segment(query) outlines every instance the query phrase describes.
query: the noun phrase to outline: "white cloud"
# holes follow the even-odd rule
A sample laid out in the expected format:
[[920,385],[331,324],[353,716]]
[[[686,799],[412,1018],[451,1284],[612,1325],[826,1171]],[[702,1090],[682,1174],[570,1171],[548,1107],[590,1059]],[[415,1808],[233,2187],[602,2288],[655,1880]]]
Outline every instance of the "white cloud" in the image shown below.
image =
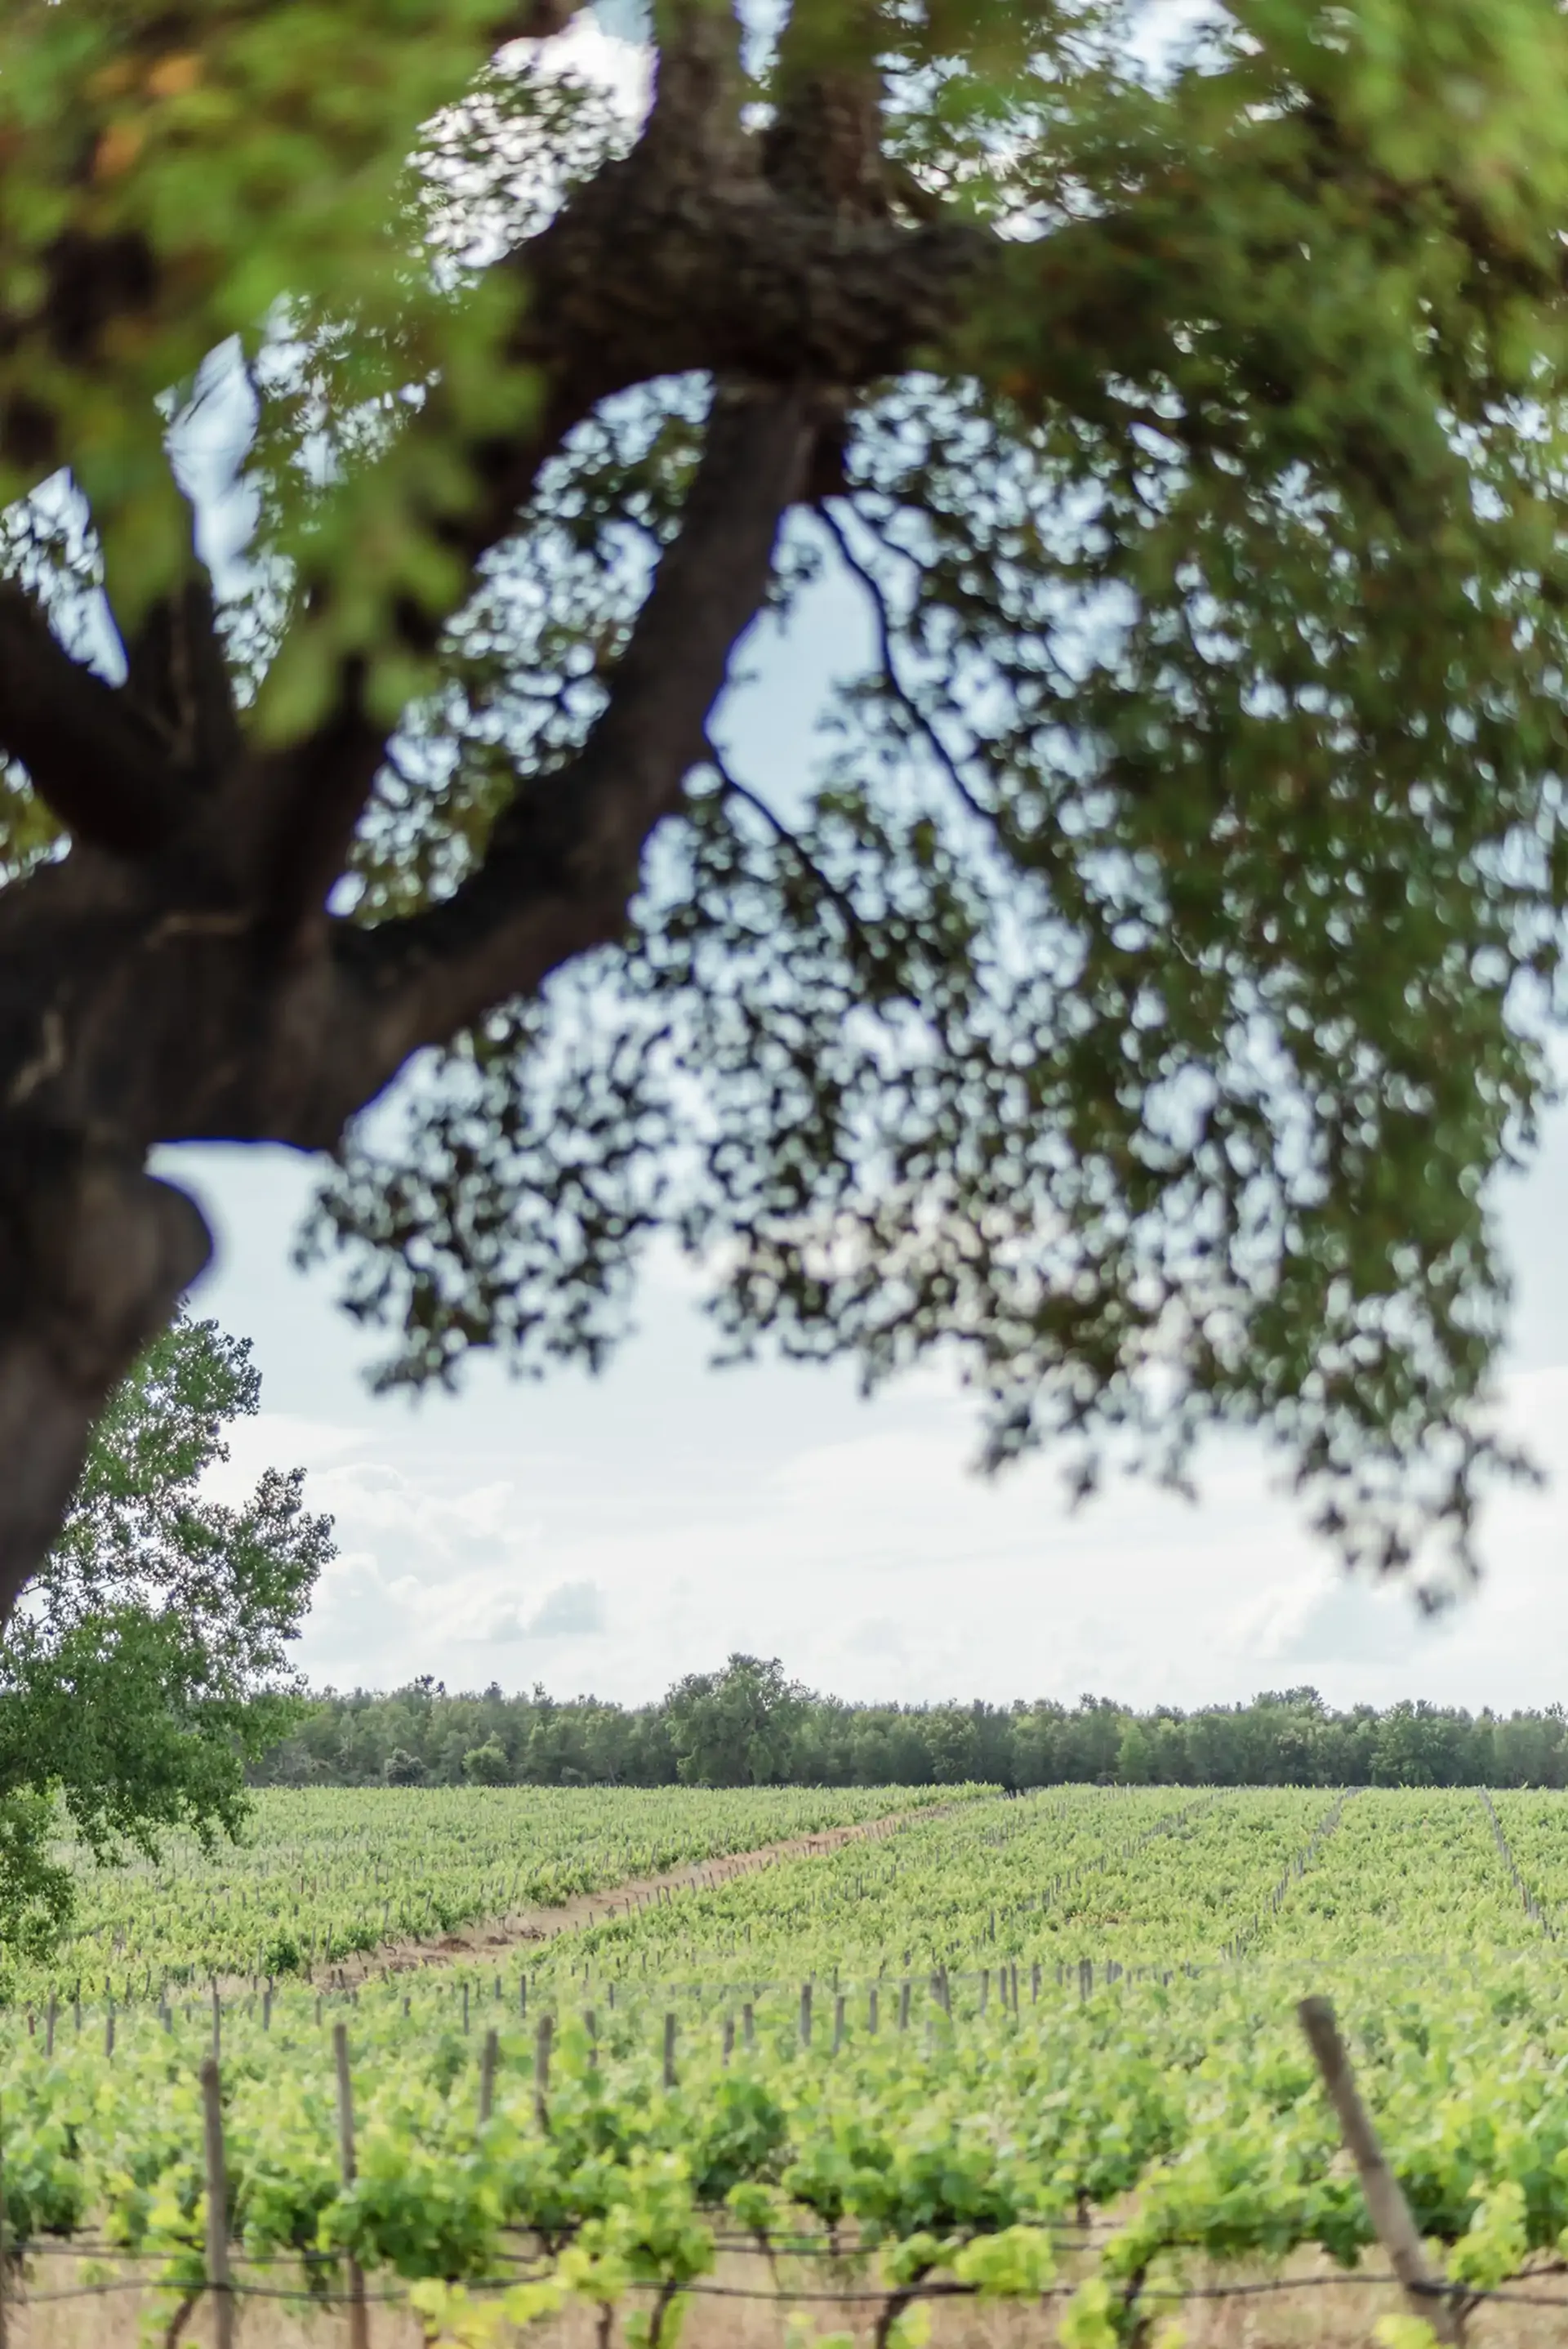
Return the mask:
[[[494,1398],[465,1428],[463,1411],[400,1423],[367,1404],[360,1425],[270,1413],[244,1465],[311,1454],[310,1500],[335,1514],[342,1555],[326,1575],[304,1646],[315,1676],[393,1682],[429,1671],[456,1686],[490,1676],[477,1650],[501,1649],[519,1683],[583,1647],[601,1692],[639,1699],[737,1648],[780,1657],[802,1679],[849,1694],[903,1697],[1116,1694],[1136,1702],[1233,1700],[1264,1686],[1310,1678],[1339,1700],[1425,1692],[1500,1702],[1549,1679],[1568,1636],[1567,1513],[1556,1491],[1501,1495],[1488,1535],[1498,1568],[1480,1599],[1431,1628],[1403,1595],[1344,1585],[1312,1543],[1255,1451],[1239,1442],[1215,1447],[1197,1508],[1146,1485],[1122,1484],[1073,1513],[1046,1460],[987,1483],[970,1473],[975,1423],[964,1398],[892,1394],[866,1410],[840,1386],[813,1426],[791,1420],[789,1371],[763,1370],[696,1386],[723,1402],[756,1449],[748,1464],[716,1424],[704,1444],[688,1442],[689,1381],[665,1392],[665,1349],[656,1334],[597,1385],[557,1393],[547,1415],[572,1441],[550,1441],[542,1391],[507,1389],[508,1417],[530,1445],[498,1457]],[[1509,1409],[1568,1465],[1568,1371],[1544,1370],[1514,1381]]]
[[1243,1607],[1232,1620],[1235,1650],[1274,1676],[1282,1671],[1293,1679],[1312,1669],[1426,1664],[1438,1646],[1452,1637],[1461,1616],[1458,1610],[1435,1619],[1415,1618],[1408,1594],[1390,1588],[1377,1589],[1324,1568],[1309,1576],[1274,1587]]
[[603,1596],[597,1585],[588,1580],[558,1585],[548,1593],[527,1626],[527,1635],[537,1640],[562,1640],[601,1636],[607,1629]]

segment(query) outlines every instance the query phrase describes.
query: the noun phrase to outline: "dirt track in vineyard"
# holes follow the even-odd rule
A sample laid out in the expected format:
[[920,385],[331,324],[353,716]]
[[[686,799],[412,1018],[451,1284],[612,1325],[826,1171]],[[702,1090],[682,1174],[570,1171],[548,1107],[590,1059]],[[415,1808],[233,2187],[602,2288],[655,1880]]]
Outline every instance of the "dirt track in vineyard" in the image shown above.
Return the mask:
[[438,1936],[388,1940],[371,1952],[333,1966],[315,1968],[309,1979],[321,1983],[342,1981],[353,1983],[371,1976],[482,1959],[528,1948],[696,1887],[716,1886],[785,1860],[830,1853],[851,1842],[885,1838],[913,1820],[945,1816],[951,1805],[934,1805],[780,1840],[755,1848],[673,1868],[576,1896],[560,1904],[527,1908],[475,1922],[459,1930]]

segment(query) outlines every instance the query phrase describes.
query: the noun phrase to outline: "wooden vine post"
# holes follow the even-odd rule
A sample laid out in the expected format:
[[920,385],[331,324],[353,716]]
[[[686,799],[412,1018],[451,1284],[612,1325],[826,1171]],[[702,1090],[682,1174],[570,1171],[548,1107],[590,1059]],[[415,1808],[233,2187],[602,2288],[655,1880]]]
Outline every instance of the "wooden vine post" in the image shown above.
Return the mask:
[[[336,2077],[341,2178],[346,2188],[353,2186],[356,2176],[354,2107],[346,2025],[340,2020],[334,2024],[333,2036]],[[347,2269],[349,2349],[369,2349],[368,2319],[363,2272],[357,2261],[350,2259]]]
[[0,2114],[0,2349],[9,2349],[8,2292],[5,2188],[3,2137],[3,2114]]
[[542,2134],[549,2131],[549,2095],[552,2029],[552,2017],[547,2013],[541,2019],[537,2028],[534,2071],[535,2109],[537,2123]]
[[206,2202],[205,2257],[208,2288],[213,2301],[215,2349],[234,2349],[234,2301],[229,2259],[226,2171],[219,2064],[211,2054],[201,2064],[200,2076],[203,2105]]
[[479,2116],[481,2127],[490,2120],[493,2108],[495,2081],[499,2064],[500,2053],[499,2034],[493,2028],[487,2032],[482,2049],[480,2086]]
[[1330,2001],[1311,1996],[1298,2002],[1298,2016],[1338,2120],[1343,2139],[1356,2165],[1372,2224],[1414,2312],[1427,2321],[1439,2343],[1463,2344],[1462,2313],[1441,2276],[1430,2268],[1403,2191],[1387,2162],[1358,2089]]

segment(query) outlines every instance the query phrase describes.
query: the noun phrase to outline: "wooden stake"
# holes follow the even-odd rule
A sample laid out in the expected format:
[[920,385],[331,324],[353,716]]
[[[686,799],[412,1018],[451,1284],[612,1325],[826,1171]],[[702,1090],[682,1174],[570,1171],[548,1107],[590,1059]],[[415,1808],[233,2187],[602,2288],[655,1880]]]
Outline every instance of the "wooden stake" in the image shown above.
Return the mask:
[[481,2127],[490,2119],[493,2106],[494,2085],[499,2061],[499,2033],[492,2028],[486,2033],[481,2054],[479,2116]]
[[[0,2349],[9,2349],[8,2294],[6,2227],[6,2215],[3,2143],[3,2128],[0,2128]],[[0,2125],[4,2116],[0,2115]]]
[[1348,2054],[1338,2031],[1332,2004],[1325,1998],[1310,1997],[1298,2002],[1298,2016],[1338,2119],[1343,2139],[1357,2166],[1372,2224],[1414,2311],[1427,2321],[1439,2343],[1458,2344],[1463,2341],[1461,2312],[1429,2264],[1403,2192],[1384,2155],[1371,2120],[1356,2085]]
[[676,2068],[675,2058],[676,2030],[676,2019],[674,2012],[666,2012],[664,2023],[663,2085],[668,2091],[676,2086]]
[[536,2117],[542,2133],[549,2133],[548,2094],[549,2090],[552,2031],[552,2019],[547,2012],[541,2019],[537,2028],[534,2073]]
[[205,2176],[207,2203],[205,2237],[207,2283],[213,2301],[215,2349],[234,2349],[234,2306],[228,2251],[227,2190],[219,2063],[211,2055],[202,2062],[200,2076],[203,2102]]
[[[353,2186],[356,2173],[354,2106],[346,2026],[341,2020],[334,2024],[333,2036],[336,2077],[341,2176],[345,2188]],[[363,2271],[352,2258],[347,2264],[349,2349],[368,2349],[368,2318]]]

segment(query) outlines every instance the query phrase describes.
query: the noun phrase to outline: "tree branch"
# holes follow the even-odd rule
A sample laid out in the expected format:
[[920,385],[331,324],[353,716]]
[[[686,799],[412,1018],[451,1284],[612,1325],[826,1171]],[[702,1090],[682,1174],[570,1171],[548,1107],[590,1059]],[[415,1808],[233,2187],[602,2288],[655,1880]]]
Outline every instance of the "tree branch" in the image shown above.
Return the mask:
[[865,926],[851,895],[828,875],[801,839],[761,795],[739,780],[709,736],[706,755],[727,797],[752,809],[838,914],[851,948],[858,947],[868,968],[875,968],[883,958]]
[[[387,734],[364,709],[362,662],[344,662],[332,710],[314,735],[287,754],[256,764],[237,780],[235,828],[265,841],[265,919],[278,931],[321,913],[389,747]],[[635,191],[699,181],[730,185],[758,170],[740,122],[744,91],[739,25],[728,0],[660,0],[661,47],[655,99],[622,193],[632,209],[642,200]],[[531,286],[524,305],[529,321],[512,359],[538,380],[541,396],[532,399],[520,384],[518,429],[469,446],[467,454],[479,493],[465,510],[431,516],[431,534],[460,559],[469,576],[482,557],[512,533],[545,461],[618,380],[600,366],[594,321],[584,319],[580,340],[558,346],[555,327],[539,313],[540,290]],[[426,658],[437,650],[450,615],[407,603],[395,616],[401,640]],[[462,442],[438,380],[407,429],[411,435]],[[524,28],[537,36],[561,29],[575,8],[546,0]],[[513,257],[518,266],[552,249],[549,232]],[[305,595],[320,613],[334,593],[326,582]],[[590,284],[603,262],[580,254]],[[595,231],[614,239],[614,222],[606,212]],[[627,382],[664,371],[638,367]]]
[[823,504],[817,508],[817,518],[832,539],[843,564],[862,587],[871,605],[877,633],[882,671],[890,693],[909,721],[927,745],[954,792],[969,813],[989,831],[995,832],[996,817],[975,794],[941,732],[901,677],[896,656],[892,616],[883,584],[855,551],[838,518]]
[[56,638],[42,610],[15,582],[0,582],[0,750],[23,762],[37,795],[77,840],[128,856],[150,855],[166,841],[185,805],[185,793],[157,730],[136,710],[127,697],[72,657]]
[[[158,731],[173,763],[191,778],[215,779],[238,757],[242,745],[240,717],[217,621],[217,607],[209,571],[198,550],[195,512],[177,479],[171,484],[186,508],[190,530],[185,574],[153,602],[135,633],[124,636],[127,659],[126,698]],[[112,580],[107,585],[113,603]]]
[[[639,383],[693,371],[782,387],[863,385],[900,367],[954,323],[963,287],[991,257],[991,238],[951,222],[913,229],[778,191],[764,178],[762,142],[744,133],[738,22],[728,0],[661,0],[662,47],[655,105],[635,149],[579,191],[551,227],[497,266],[519,281],[519,323],[508,356],[521,374],[516,429],[466,441],[438,382],[405,429],[464,451],[475,492],[463,509],[430,516],[431,534],[459,559],[467,574],[513,531],[543,463],[603,399]],[[356,680],[346,669],[333,711],[315,739],[243,779],[237,832],[268,841],[270,920],[318,915],[385,755],[386,733],[360,715]],[[449,616],[410,605],[397,616],[400,636],[416,654],[435,652]]]
[[[638,147],[583,188],[551,225],[497,267],[519,285],[518,325],[508,357],[539,386],[526,420],[514,431],[469,441],[465,453],[478,492],[467,511],[439,526],[442,538],[471,565],[509,533],[544,460],[602,400],[646,381],[694,372],[787,386],[809,377],[828,387],[865,387],[949,340],[968,298],[1004,256],[1001,243],[971,224],[946,221],[911,227],[882,217],[850,214],[771,187],[761,172],[761,142],[740,134],[732,109],[738,92],[717,57],[666,61],[659,97]],[[438,390],[407,429],[451,434]],[[707,112],[695,101],[706,71]]]
[[884,83],[880,61],[886,28],[876,0],[796,0],[780,36],[774,75],[777,107],[765,140],[766,174],[774,188],[800,203],[861,219],[884,219],[889,212],[887,167],[882,151]]
[[766,392],[748,387],[720,389],[680,534],[666,553],[611,685],[609,700],[582,751],[564,772],[531,779],[499,822],[482,868],[445,904],[369,933],[339,933],[344,957],[357,959],[377,1007],[378,1054],[390,1072],[413,1049],[455,1033],[494,1002],[535,990],[562,962],[619,936],[640,877],[643,849],[657,822],[678,806],[686,773],[706,756],[707,717],[724,685],[733,648],[761,607],[780,521],[795,495],[812,429],[809,390]]

